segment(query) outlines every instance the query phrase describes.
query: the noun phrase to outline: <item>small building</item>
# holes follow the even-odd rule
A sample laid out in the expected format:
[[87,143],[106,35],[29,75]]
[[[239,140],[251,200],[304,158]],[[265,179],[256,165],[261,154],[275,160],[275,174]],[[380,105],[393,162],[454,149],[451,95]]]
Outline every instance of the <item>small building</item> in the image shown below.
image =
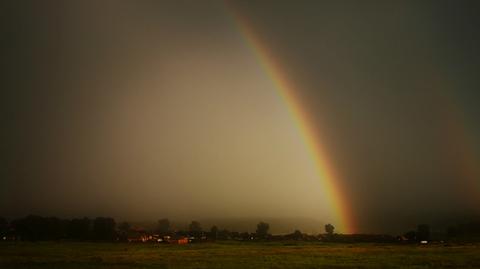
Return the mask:
[[128,233],[127,237],[127,241],[130,242],[139,242],[146,243],[144,242],[154,241],[154,240],[153,236],[143,229],[139,228],[132,228]]
[[187,237],[178,237],[180,238],[171,239],[167,242],[171,244],[176,244],[181,245],[190,243],[189,242],[189,238]]

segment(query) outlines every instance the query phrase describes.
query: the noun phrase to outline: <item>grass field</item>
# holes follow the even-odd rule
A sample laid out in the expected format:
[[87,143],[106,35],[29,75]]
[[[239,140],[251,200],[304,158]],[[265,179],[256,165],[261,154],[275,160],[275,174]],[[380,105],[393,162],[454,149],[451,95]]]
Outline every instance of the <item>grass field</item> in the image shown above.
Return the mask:
[[298,243],[254,243],[224,242],[181,245],[106,243],[40,242],[36,243],[14,242],[1,242],[0,247],[0,268],[154,268],[480,268],[480,245],[431,245],[427,246],[411,245],[352,244]]

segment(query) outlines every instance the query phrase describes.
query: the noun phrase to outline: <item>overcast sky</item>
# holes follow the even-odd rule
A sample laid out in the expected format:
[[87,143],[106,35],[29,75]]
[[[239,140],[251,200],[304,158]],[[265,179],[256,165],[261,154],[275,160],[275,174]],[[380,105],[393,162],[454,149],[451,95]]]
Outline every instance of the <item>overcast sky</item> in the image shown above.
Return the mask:
[[226,4],[220,1],[5,1],[1,3],[2,61],[1,103],[2,107],[2,175],[0,183],[0,215],[15,217],[29,214],[52,215],[69,217],[107,215],[123,219],[263,217],[304,217],[330,222],[333,216],[300,133],[277,91],[234,23],[233,9],[249,21],[259,39],[280,64],[321,136],[321,142],[342,183],[359,232],[390,231],[423,222],[429,223],[479,214],[480,180],[480,101],[479,5],[474,1],[243,1]]

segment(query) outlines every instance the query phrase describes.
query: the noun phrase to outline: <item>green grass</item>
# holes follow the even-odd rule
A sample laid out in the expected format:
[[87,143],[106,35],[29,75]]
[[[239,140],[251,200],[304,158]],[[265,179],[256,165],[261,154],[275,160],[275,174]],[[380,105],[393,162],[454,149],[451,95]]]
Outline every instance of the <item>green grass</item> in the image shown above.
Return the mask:
[[451,246],[435,245],[424,246],[414,245],[349,244],[303,243],[257,243],[224,242],[181,245],[108,243],[41,242],[34,243],[18,242],[1,242],[0,247],[0,268],[119,268],[480,268],[480,245],[455,245]]

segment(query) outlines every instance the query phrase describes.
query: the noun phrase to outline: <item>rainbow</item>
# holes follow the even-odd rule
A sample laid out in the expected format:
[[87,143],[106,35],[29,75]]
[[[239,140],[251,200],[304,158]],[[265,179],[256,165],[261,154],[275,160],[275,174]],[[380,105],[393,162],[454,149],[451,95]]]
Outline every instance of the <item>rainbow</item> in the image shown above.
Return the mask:
[[432,80],[434,85],[439,91],[436,96],[437,102],[441,104],[442,110],[442,118],[444,119],[445,125],[443,134],[448,144],[448,147],[456,149],[455,158],[452,158],[452,165],[458,166],[461,177],[465,194],[465,199],[470,203],[476,207],[478,204],[478,200],[480,188],[480,169],[479,165],[480,161],[477,144],[476,135],[474,131],[469,129],[470,124],[466,112],[462,107],[461,102],[453,90],[455,87],[449,79],[447,74],[439,73],[442,71],[434,70],[442,75],[435,76]]
[[326,152],[324,150],[307,112],[302,106],[296,92],[294,85],[288,80],[287,75],[282,69],[277,59],[271,53],[267,46],[256,36],[254,31],[248,20],[239,13],[227,3],[227,9],[233,16],[234,23],[241,34],[247,45],[253,53],[267,76],[271,79],[278,94],[287,108],[296,126],[300,132],[310,156],[314,163],[318,177],[324,190],[327,199],[331,204],[332,212],[335,219],[331,221],[339,233],[354,233],[354,228],[353,217],[340,183],[334,172],[332,165],[328,161]]

